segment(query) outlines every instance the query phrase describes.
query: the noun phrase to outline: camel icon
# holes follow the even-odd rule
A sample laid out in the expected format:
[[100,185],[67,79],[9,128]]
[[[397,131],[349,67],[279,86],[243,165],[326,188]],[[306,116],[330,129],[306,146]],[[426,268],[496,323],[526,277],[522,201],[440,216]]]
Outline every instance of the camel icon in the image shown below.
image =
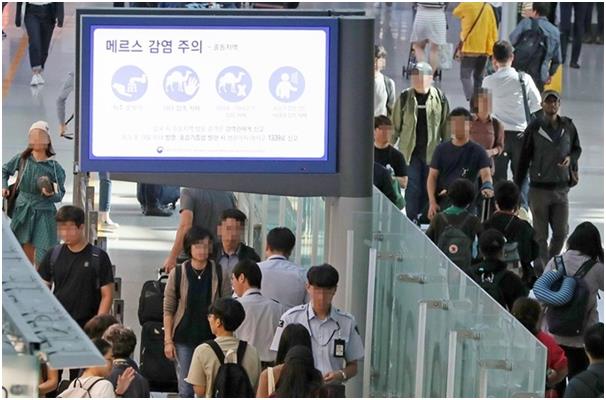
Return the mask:
[[189,70],[184,73],[184,74],[178,71],[174,71],[166,77],[164,86],[166,92],[172,92],[176,91],[181,92],[185,92],[185,84],[190,77],[193,72]]
[[218,89],[219,92],[226,93],[227,89],[228,84],[230,87],[229,91],[232,93],[237,93],[238,85],[246,75],[246,72],[242,71],[238,71],[237,76],[232,72],[228,72],[223,75],[219,78]]

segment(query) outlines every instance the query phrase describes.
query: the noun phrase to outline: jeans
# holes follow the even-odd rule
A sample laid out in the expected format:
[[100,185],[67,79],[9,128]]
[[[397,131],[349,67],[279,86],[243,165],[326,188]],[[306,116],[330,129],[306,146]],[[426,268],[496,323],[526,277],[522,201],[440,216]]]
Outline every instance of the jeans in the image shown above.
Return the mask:
[[[468,101],[470,101],[475,91],[481,87],[487,60],[487,56],[464,56],[461,58],[460,73],[460,78],[462,83],[465,96]],[[472,73],[473,75],[473,83],[472,80]]]
[[111,204],[111,188],[112,184],[110,178],[109,172],[99,172],[100,187],[99,198],[99,212],[109,212]]
[[[572,34],[572,51],[570,63],[574,64],[578,63],[585,29],[585,17],[589,3],[577,2],[579,3],[563,2],[560,5],[561,18],[560,27],[560,39],[561,45],[562,63],[566,62],[567,48],[571,32]],[[572,31],[571,14],[574,7],[574,34]]]
[[175,365],[178,383],[178,390],[180,398],[194,398],[194,393],[193,386],[183,380],[188,376],[188,374],[195,347],[194,345],[175,343],[176,355]]
[[427,186],[427,180],[429,169],[426,163],[417,156],[413,154],[408,169],[408,185],[405,192],[406,207],[406,214],[409,219],[414,221],[419,219],[419,214],[423,213],[427,208],[428,203]]
[[45,63],[47,59],[51,40],[55,24],[52,18],[51,5],[39,6],[27,3],[24,20],[29,40],[29,50],[30,64],[32,69],[37,68],[44,69]]
[[[502,154],[495,157],[495,172],[493,178],[493,182],[496,183],[507,180],[507,168],[509,163],[512,176],[516,174],[523,144],[523,138],[517,135],[521,132],[509,131],[505,131],[505,139],[504,150]],[[524,179],[520,189],[521,195],[521,206],[527,210],[529,206],[528,196],[529,188],[528,174]]]
[[[568,192],[568,188],[550,190],[533,188],[531,187],[529,193],[530,206],[533,217],[533,227],[535,231],[535,239],[539,245],[539,268],[544,268],[548,261],[550,259],[561,252],[568,233],[568,219],[569,213]],[[552,234],[550,242],[548,247],[547,241],[549,232],[551,226]]]

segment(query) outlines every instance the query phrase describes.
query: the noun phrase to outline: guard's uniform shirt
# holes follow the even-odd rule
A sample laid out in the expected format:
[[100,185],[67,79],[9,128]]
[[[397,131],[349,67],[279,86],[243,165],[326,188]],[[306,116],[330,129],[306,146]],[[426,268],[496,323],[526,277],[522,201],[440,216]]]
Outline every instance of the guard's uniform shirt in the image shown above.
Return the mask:
[[321,320],[316,316],[310,303],[292,308],[282,315],[271,346],[272,350],[277,351],[282,331],[288,324],[299,323],[306,327],[310,333],[315,366],[323,374],[344,368],[346,363],[363,359],[364,353],[363,343],[358,331],[354,316],[332,307],[329,315],[325,320]]
[[293,307],[305,304],[309,300],[306,288],[306,270],[288,260],[283,256],[275,255],[270,257],[266,260],[257,264],[261,270],[263,278],[262,292],[264,296],[276,300],[286,307],[287,310]]
[[246,291],[243,296],[237,299],[242,305],[245,311],[245,319],[235,332],[236,337],[247,342],[255,347],[262,362],[275,362],[276,352],[270,350],[273,335],[278,325],[279,321],[284,309],[277,301],[270,299],[262,295],[260,290],[256,288],[251,288]]

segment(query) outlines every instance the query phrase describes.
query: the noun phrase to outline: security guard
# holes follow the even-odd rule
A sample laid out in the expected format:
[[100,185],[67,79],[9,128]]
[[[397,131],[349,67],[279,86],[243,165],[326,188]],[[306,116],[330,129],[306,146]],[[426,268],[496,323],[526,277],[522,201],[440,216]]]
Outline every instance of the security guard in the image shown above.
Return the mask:
[[340,384],[351,378],[357,374],[357,364],[364,356],[363,344],[353,316],[337,309],[331,304],[336,291],[339,276],[337,270],[329,264],[324,265],[311,267],[308,271],[306,288],[311,300],[308,304],[297,306],[292,308],[282,315],[271,346],[272,350],[277,351],[282,332],[285,326],[292,323],[299,323],[306,327],[310,333],[315,366],[323,375],[326,384]]

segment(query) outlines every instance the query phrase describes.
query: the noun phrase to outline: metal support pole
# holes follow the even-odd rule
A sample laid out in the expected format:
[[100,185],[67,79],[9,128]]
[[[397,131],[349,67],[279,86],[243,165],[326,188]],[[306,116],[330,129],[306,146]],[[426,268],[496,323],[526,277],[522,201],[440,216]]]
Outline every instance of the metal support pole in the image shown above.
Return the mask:
[[369,264],[367,296],[366,322],[365,337],[365,353],[364,358],[366,361],[366,366],[363,373],[363,397],[366,398],[370,397],[370,391],[372,367],[371,362],[373,337],[374,315],[375,283],[376,277],[377,251],[374,247],[369,250]]

